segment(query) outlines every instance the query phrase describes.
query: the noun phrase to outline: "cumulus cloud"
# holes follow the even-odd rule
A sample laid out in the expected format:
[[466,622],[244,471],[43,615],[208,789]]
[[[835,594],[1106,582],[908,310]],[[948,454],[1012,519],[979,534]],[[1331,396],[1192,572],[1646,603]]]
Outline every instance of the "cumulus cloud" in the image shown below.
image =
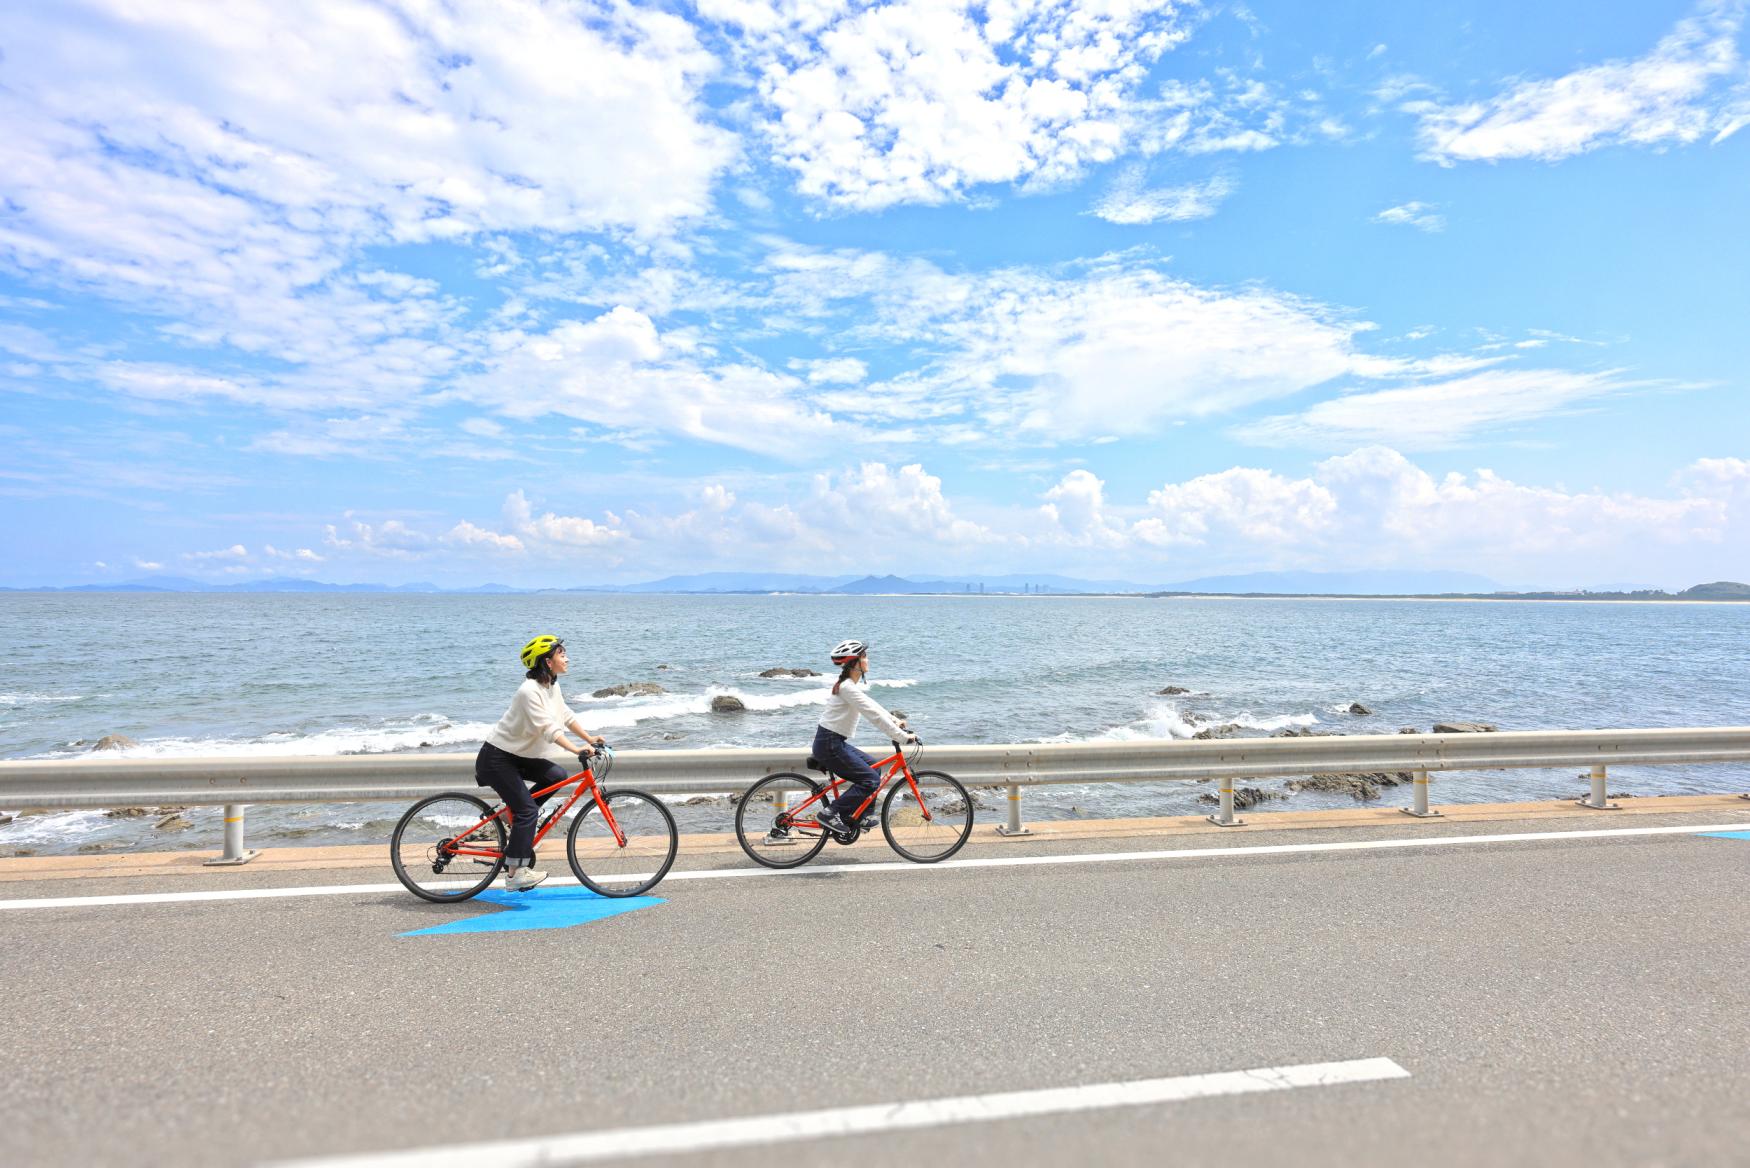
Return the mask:
[[1374,223],[1411,226],[1425,232],[1436,233],[1443,231],[1446,224],[1445,216],[1439,214],[1436,205],[1416,201],[1412,201],[1382,210],[1372,217]]
[[1048,530],[1058,532],[1071,543],[1095,546],[1115,546],[1124,543],[1124,537],[1106,513],[1105,482],[1086,469],[1078,469],[1070,472],[1044,494],[1046,501],[1039,510]]
[[1672,146],[1692,143],[1708,136],[1717,143],[1745,124],[1743,62],[1737,43],[1746,10],[1742,0],[1710,0],[1676,26],[1646,57],[1586,67],[1556,78],[1521,81],[1489,99],[1453,105],[1418,99],[1402,107],[1420,117],[1419,135],[1423,156],[1446,165],[1464,161],[1530,158],[1553,161],[1609,145]]
[[704,561],[726,567],[805,571],[917,571],[924,561],[939,570],[1012,570],[1016,557],[1051,555],[1062,570],[1160,580],[1167,573],[1274,568],[1462,567],[1507,579],[1569,580],[1575,568],[1645,577],[1648,548],[1665,549],[1662,570],[1731,575],[1743,564],[1720,555],[1750,529],[1750,459],[1699,459],[1674,476],[1674,492],[1661,496],[1516,482],[1485,468],[1436,476],[1394,448],[1373,445],[1319,461],[1301,476],[1246,465],[1160,484],[1141,498],[1113,500],[1099,474],[1082,467],[1063,474],[1035,507],[972,513],[972,504],[947,494],[940,477],[918,464],[866,463],[749,499],[719,483],[704,483],[678,508],[581,516],[534,506],[520,491],[506,497],[500,530],[465,520],[415,531],[396,521],[331,528],[330,547],[358,556],[562,567],[584,554],[635,579],[692,569]]
[[488,337],[484,371],[458,379],[455,394],[516,419],[560,415],[617,431],[681,436],[768,453],[816,446],[836,431],[833,419],[801,398],[799,380],[751,364],[706,362],[683,337],[664,336],[647,315],[621,305],[589,321],[568,321],[541,333],[507,330]]
[[701,0],[698,12],[732,30],[757,94],[755,121],[778,164],[794,172],[800,193],[839,208],[871,211],[903,202],[942,203],[984,183],[1050,184],[1075,177],[1088,165],[1115,159],[1124,144],[1127,104],[1150,64],[1189,35],[1179,0],[1133,0],[1101,6],[1015,0],[976,5],[968,0],[902,0],[877,6],[783,0]]
[[1235,187],[1226,176],[1214,176],[1200,183],[1158,188],[1146,188],[1145,171],[1139,166],[1132,166],[1125,169],[1092,210],[1093,214],[1110,222],[1127,225],[1144,225],[1164,220],[1178,221],[1212,217]]

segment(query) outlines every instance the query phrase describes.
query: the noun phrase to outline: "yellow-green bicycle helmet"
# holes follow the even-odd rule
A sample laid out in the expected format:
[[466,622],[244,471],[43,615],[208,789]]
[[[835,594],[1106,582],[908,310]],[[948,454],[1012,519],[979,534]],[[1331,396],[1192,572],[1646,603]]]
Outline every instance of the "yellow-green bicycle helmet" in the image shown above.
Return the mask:
[[543,634],[536,637],[526,644],[521,651],[520,657],[525,668],[533,669],[538,660],[564,644],[556,635]]

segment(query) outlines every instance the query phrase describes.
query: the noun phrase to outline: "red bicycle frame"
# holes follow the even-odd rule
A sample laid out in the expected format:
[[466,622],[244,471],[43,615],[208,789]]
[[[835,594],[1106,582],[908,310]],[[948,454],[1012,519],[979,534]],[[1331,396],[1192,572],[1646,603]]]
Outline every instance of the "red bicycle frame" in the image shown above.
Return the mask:
[[[903,774],[925,820],[934,819],[918,789],[906,755],[899,744],[895,743],[895,753],[872,764],[874,769],[889,768],[876,787],[848,819],[853,822],[860,820],[897,775]],[[779,819],[780,826],[824,829],[818,820],[798,820],[795,814],[818,802],[834,799],[850,781],[827,771],[828,781],[822,790],[796,806],[785,811]]]
[[[546,814],[532,842],[537,846],[555,825],[587,792],[592,796],[600,813],[614,835],[617,846],[626,847],[626,839],[613,816],[591,769],[587,768],[581,772],[543,789],[531,792],[531,796],[538,801],[568,785],[577,784],[577,788],[557,811]],[[454,856],[473,856],[490,859],[502,859],[504,854],[502,849],[461,846],[448,841],[442,848],[443,854]],[[498,811],[453,837],[451,841],[464,841],[495,819],[504,819],[508,825],[515,819],[509,807],[501,807]]]

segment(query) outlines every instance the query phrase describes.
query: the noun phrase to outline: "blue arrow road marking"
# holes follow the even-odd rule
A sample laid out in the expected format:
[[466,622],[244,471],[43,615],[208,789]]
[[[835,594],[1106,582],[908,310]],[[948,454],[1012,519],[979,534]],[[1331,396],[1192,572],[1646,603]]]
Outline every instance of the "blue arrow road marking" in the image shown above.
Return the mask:
[[525,892],[491,891],[482,893],[474,899],[504,906],[503,910],[458,920],[401,934],[406,937],[440,934],[475,933],[566,928],[663,903],[663,899],[653,897],[605,898],[580,886],[536,889]]
[[1750,840],[1750,830],[1744,831],[1712,832],[1699,833],[1699,834],[1716,838]]

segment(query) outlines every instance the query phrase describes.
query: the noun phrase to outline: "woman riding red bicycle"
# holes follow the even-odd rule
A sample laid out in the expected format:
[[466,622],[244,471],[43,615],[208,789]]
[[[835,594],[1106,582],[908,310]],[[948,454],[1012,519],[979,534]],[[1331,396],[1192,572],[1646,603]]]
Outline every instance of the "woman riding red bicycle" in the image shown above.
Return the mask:
[[[833,773],[849,781],[849,788],[817,815],[820,825],[846,835],[854,828],[849,819],[879,788],[882,779],[874,768],[875,759],[849,742],[862,717],[867,717],[894,743],[915,743],[918,739],[868,693],[866,682],[869,643],[849,638],[832,648],[830,659],[842,669],[818,725],[811,754]],[[871,830],[877,818],[871,813],[863,823],[855,825],[863,830]]]
[[[504,715],[488,735],[477,756],[475,766],[476,784],[492,788],[514,814],[505,856],[506,888],[517,892],[532,888],[546,879],[546,873],[535,869],[533,842],[540,808],[530,792],[565,781],[568,771],[545,755],[552,745],[578,756],[581,764],[587,768],[591,747],[600,747],[604,740],[583,729],[562,697],[558,679],[568,672],[568,655],[561,639],[546,634],[535,637],[520,652],[527,674]],[[585,746],[566,736],[569,729]]]

